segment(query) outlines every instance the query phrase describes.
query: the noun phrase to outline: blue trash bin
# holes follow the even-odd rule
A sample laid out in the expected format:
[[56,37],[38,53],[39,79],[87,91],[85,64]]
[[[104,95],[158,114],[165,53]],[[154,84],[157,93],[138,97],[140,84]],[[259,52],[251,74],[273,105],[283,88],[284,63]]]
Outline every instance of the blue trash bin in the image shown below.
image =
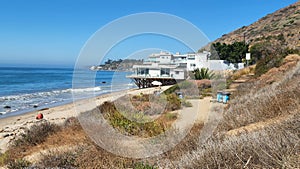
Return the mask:
[[184,97],[182,92],[176,92],[177,95],[179,99],[183,99],[183,97]]
[[223,97],[222,96],[222,92],[220,91],[218,92],[217,93],[217,102],[222,102]]
[[230,93],[228,92],[224,92],[222,93],[223,97],[222,95],[223,99],[223,103],[225,104],[229,101],[230,97]]

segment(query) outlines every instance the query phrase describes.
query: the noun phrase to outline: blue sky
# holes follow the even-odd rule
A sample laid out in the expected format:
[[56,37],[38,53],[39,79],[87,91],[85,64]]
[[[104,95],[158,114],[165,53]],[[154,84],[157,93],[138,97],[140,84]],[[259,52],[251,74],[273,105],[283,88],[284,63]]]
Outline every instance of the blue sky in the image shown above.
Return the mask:
[[[100,28],[114,20],[127,15],[144,12],[159,12],[172,14],[187,20],[197,27],[211,40],[213,40],[240,27],[248,25],[256,21],[260,18],[281,8],[296,2],[298,0],[229,0],[231,1],[215,0],[150,0],[147,1],[137,0],[51,0],[0,0],[0,66],[45,66],[72,67],[76,61],[81,49],[89,38]],[[164,48],[168,44],[168,50],[173,51],[188,52],[188,49],[179,45],[175,42],[166,43],[158,37],[143,37],[142,42],[155,40],[154,48]],[[128,54],[125,47],[116,47],[117,51],[107,56],[114,58],[125,58]],[[141,38],[137,38],[125,46],[141,46],[137,50],[144,48],[141,42]],[[147,44],[147,48],[152,47],[151,44]]]

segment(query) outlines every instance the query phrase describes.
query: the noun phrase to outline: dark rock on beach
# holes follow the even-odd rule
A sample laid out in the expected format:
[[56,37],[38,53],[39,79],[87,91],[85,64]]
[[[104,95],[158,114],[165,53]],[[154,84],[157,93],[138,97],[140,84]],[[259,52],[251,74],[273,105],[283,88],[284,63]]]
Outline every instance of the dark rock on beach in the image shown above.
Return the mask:
[[11,106],[5,106],[2,108],[7,109],[11,109]]
[[42,111],[49,110],[49,108],[43,108],[37,111]]

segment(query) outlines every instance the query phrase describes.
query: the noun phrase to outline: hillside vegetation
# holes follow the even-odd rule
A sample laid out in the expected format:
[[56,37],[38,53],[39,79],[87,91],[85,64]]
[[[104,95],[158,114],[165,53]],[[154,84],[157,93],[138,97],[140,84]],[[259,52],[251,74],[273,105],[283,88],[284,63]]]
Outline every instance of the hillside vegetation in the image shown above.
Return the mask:
[[123,59],[115,60],[108,59],[104,64],[99,65],[97,69],[100,70],[105,70],[122,71],[132,71],[133,64],[134,65],[142,64],[143,62],[143,60],[130,59],[126,59],[122,60]]
[[[294,4],[279,10],[262,18],[256,22],[248,26],[243,26],[243,27],[232,32],[224,35],[220,38],[216,40],[199,50],[199,51],[208,50],[211,52],[211,59],[220,59],[225,60],[231,63],[246,62],[245,57],[247,52],[251,52],[251,60],[247,63],[252,64],[256,64],[259,60],[263,60],[262,64],[270,64],[267,62],[271,61],[278,65],[278,64],[286,55],[291,54],[300,54],[300,0]],[[261,74],[266,72],[268,70],[262,70]]]
[[[270,14],[253,24],[230,33],[220,38],[215,42],[233,43],[245,33],[246,39],[250,43],[250,48],[258,44],[257,49],[259,58],[255,61],[256,65],[237,71],[227,79],[231,81],[239,80],[242,76],[250,75],[248,80],[238,85],[228,105],[212,103],[215,107],[211,109],[210,116],[207,123],[196,123],[183,140],[171,150],[155,157],[140,159],[124,158],[108,152],[95,144],[87,135],[76,118],[67,119],[64,125],[60,126],[42,122],[29,129],[18,139],[11,146],[8,151],[0,155],[0,165],[9,168],[56,168],[131,168],[140,169],[163,168],[281,168],[300,168],[300,56],[297,50],[299,46],[299,2]],[[112,117],[110,122],[116,122],[118,130],[125,130],[130,136],[135,134],[131,131],[141,128],[137,124],[128,130],[124,128],[127,124],[119,114],[108,114],[108,118]],[[172,86],[166,93],[176,91],[178,87],[186,86],[182,93],[192,96],[200,91],[197,87],[193,88],[188,82]],[[140,104],[142,99],[146,101],[150,98],[146,95],[130,97],[136,107],[153,115],[152,109],[148,109],[147,103]],[[172,116],[165,116],[171,122],[178,117]],[[170,98],[175,104],[178,100],[175,94],[174,99]],[[212,134],[204,138],[207,130]],[[101,108],[113,108],[107,103],[108,107],[105,106]],[[36,139],[42,132],[42,138]],[[174,110],[172,105],[169,110]],[[156,107],[160,107],[158,102]],[[176,107],[180,108],[178,103]]]
[[[300,81],[300,55],[290,55],[285,58],[281,66],[272,68],[268,72],[257,78],[254,78],[247,82],[240,85],[234,97],[223,113],[223,117],[219,120],[215,119],[218,124],[214,134],[206,141],[201,140],[200,133],[197,138],[191,138],[191,142],[196,143],[193,146],[190,144],[181,150],[176,150],[181,152],[172,156],[172,163],[164,162],[161,168],[171,168],[175,167],[182,168],[274,168],[300,168],[300,160],[299,155],[300,151],[300,147],[299,143],[300,139]],[[191,147],[196,147],[195,149],[191,149]],[[185,152],[182,156],[182,151]]]
[[244,36],[246,42],[250,44],[250,46],[259,42],[263,42],[268,40],[272,40],[273,44],[279,41],[281,41],[283,37],[286,41],[285,46],[292,49],[298,48],[299,50],[300,44],[299,38],[300,30],[299,31],[300,23],[300,1],[287,7],[281,9],[260,19],[256,22],[248,26],[244,26],[230,33],[224,35],[220,38],[213,42],[215,43],[218,42],[222,43],[231,44],[237,41],[244,41]]
[[[161,155],[155,157],[144,159],[133,159],[120,157],[110,153],[98,146],[86,135],[77,119],[75,118],[68,119],[63,126],[57,126],[44,123],[33,127],[29,130],[18,140],[17,139],[8,151],[0,156],[0,161],[2,165],[7,165],[8,168],[28,167],[39,168],[55,167],[70,168],[204,168],[299,168],[300,160],[299,156],[300,150],[300,146],[299,142],[300,138],[300,89],[300,55],[291,55],[286,57],[278,68],[274,67],[260,77],[254,78],[245,83],[240,85],[235,95],[223,112],[218,107],[211,112],[219,117],[210,119],[210,123],[215,124],[216,128],[211,136],[204,140],[201,134],[204,129],[203,123],[195,124],[189,134],[173,149]],[[40,131],[44,131],[42,139],[36,140],[35,138],[40,135]]]

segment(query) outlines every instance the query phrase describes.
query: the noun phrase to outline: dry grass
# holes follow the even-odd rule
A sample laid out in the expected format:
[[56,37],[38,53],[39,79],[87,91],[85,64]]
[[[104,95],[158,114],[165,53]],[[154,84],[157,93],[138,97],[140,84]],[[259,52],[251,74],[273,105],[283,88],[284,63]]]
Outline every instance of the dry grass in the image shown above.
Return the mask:
[[254,132],[244,133],[237,136],[233,136],[222,138],[214,137],[210,139],[202,145],[197,144],[197,150],[189,152],[180,158],[175,164],[178,168],[255,168],[299,168],[299,131],[296,130],[299,128],[299,115],[290,119],[283,124],[271,126],[267,126],[263,129]]
[[219,123],[212,137],[208,139],[205,143],[201,142],[197,142],[197,137],[192,142],[196,149],[177,157],[176,159],[171,162],[167,160],[163,160],[159,165],[163,168],[256,168],[299,168],[300,160],[299,155],[300,151],[299,139],[300,141],[300,116],[299,112],[300,108],[300,88],[299,84],[300,78],[300,62],[294,69],[286,72],[279,78],[280,80],[270,85],[265,84],[265,81],[254,81],[250,83],[245,83],[239,87],[246,89],[237,93],[237,97],[231,101],[230,105],[223,114],[223,118]]
[[[181,108],[181,102],[176,94],[172,93],[172,94],[156,96],[147,94],[130,96],[125,96],[113,102],[106,102],[98,107],[103,116],[111,125],[122,133],[126,135],[131,135],[143,137],[151,137],[156,136],[166,131],[177,118],[177,113],[169,113],[169,112],[177,110]],[[159,116],[156,120],[157,114]]]
[[35,125],[34,125],[29,129],[25,130],[25,132],[21,134],[19,138],[14,141],[13,141],[8,150],[3,154],[0,155],[1,163],[0,165],[4,165],[8,164],[8,166],[14,166],[11,168],[15,168],[18,166],[22,166],[29,163],[26,162],[28,161],[21,159],[25,156],[31,153],[32,153],[31,148],[41,144],[46,141],[47,138],[51,135],[57,132],[61,129],[60,127],[54,124],[48,123],[50,122],[40,121],[42,122]]
[[254,73],[255,67],[257,66],[253,65],[251,66],[250,66],[240,70],[238,70],[231,75],[231,79],[233,80],[237,80],[238,79],[244,75],[251,74],[249,73]]
[[[67,120],[60,130],[56,130],[45,137],[43,141],[39,143],[26,145],[26,149],[11,149],[0,157],[8,164],[14,168],[27,166],[35,168],[59,167],[64,168],[175,168],[299,168],[300,160],[299,155],[300,146],[299,142],[300,138],[300,83],[300,63],[294,69],[284,73],[278,80],[271,84],[268,84],[262,79],[246,83],[239,86],[244,90],[239,90],[235,97],[230,103],[223,114],[223,118],[217,123],[217,128],[213,131],[213,135],[206,140],[201,140],[201,134],[204,124],[196,124],[185,138],[173,149],[161,155],[155,157],[144,159],[134,159],[122,157],[110,153],[96,145],[85,133],[77,119],[73,118]],[[32,165],[23,159],[26,155],[53,147],[59,147],[66,145],[76,145],[76,149],[57,152],[51,152],[44,154],[41,161]],[[173,115],[167,113],[166,118],[172,121]],[[11,156],[12,153],[18,154],[18,156]],[[210,121],[213,123],[217,121]]]

